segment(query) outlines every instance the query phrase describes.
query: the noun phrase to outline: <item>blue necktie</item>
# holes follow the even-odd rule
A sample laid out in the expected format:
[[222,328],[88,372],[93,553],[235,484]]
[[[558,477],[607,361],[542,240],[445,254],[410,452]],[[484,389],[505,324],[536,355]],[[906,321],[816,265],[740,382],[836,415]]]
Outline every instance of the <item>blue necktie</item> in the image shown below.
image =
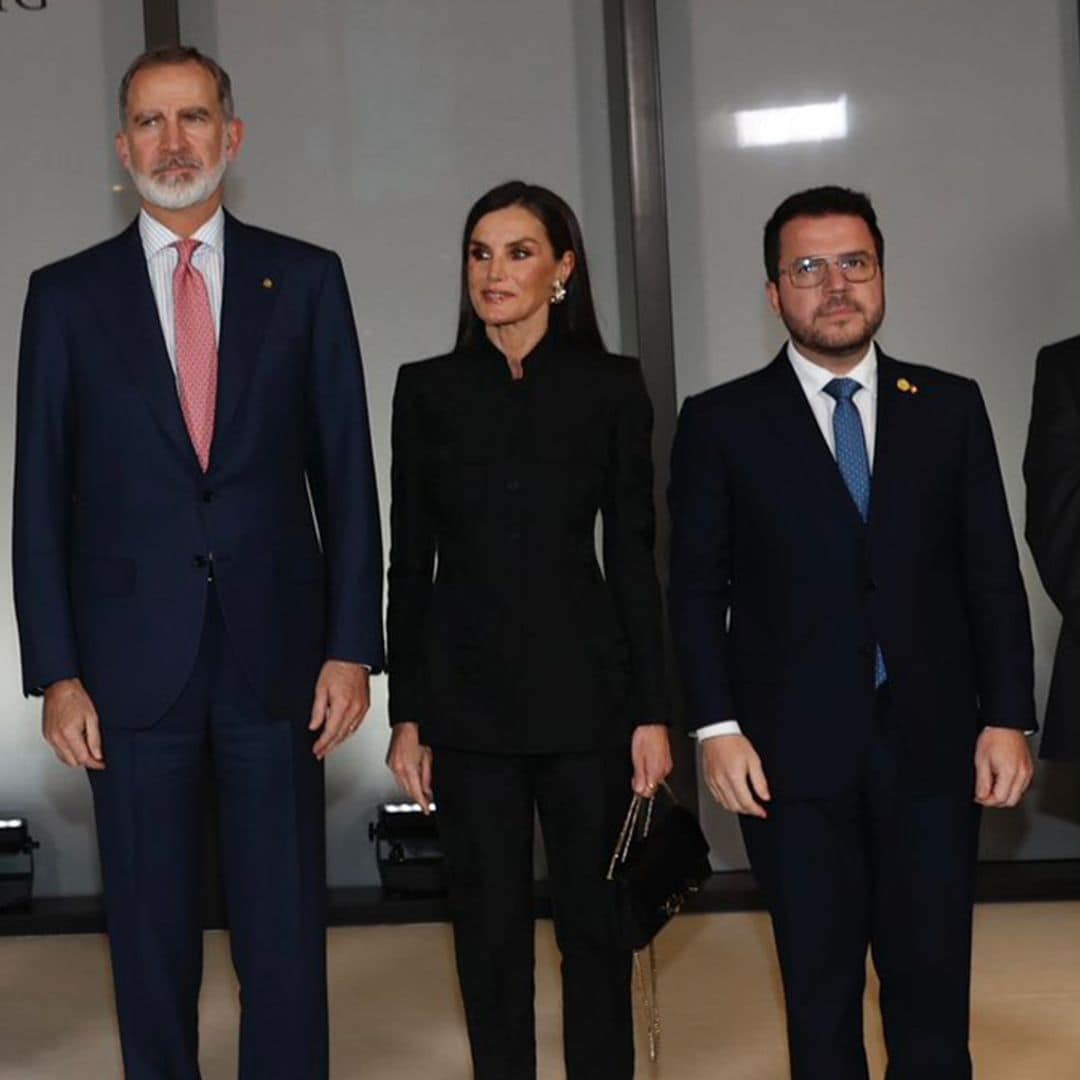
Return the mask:
[[[859,382],[850,378],[834,378],[823,388],[836,402],[833,418],[836,458],[841,475],[864,522],[868,520],[869,511],[871,476],[863,428],[858,410],[852,400],[854,394],[862,388]],[[886,680],[887,675],[881,648],[877,646],[875,652],[875,687],[881,686]]]

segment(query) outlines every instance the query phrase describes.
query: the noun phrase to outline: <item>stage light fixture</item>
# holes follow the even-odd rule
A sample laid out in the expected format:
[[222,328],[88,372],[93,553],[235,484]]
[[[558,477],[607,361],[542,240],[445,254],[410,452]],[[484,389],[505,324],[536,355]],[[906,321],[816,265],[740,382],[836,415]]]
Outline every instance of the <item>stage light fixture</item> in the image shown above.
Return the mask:
[[20,815],[0,812],[0,910],[11,908],[26,908],[31,901],[35,869],[34,852],[40,845],[31,836],[27,819]]

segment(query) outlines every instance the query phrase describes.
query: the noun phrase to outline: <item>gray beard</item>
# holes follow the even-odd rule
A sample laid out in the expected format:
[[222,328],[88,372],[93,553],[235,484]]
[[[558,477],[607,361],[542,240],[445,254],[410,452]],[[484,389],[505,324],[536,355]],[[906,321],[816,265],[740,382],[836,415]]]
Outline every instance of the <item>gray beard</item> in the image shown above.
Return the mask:
[[225,175],[227,168],[227,159],[223,154],[220,160],[213,168],[201,170],[190,182],[170,183],[155,179],[152,175],[129,170],[137,191],[145,202],[160,209],[175,211],[185,210],[204,202],[217,190]]

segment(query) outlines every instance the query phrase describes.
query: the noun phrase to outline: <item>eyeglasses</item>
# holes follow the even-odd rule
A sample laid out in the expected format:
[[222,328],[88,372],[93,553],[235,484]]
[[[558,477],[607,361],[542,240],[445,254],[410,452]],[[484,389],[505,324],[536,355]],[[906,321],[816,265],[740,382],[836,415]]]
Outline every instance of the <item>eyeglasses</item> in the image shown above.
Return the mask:
[[877,273],[878,265],[876,257],[869,252],[859,251],[833,256],[813,256],[796,259],[786,269],[792,285],[797,288],[811,288],[819,286],[827,280],[830,265],[835,265],[840,271],[846,281],[853,283],[862,283],[872,280]]

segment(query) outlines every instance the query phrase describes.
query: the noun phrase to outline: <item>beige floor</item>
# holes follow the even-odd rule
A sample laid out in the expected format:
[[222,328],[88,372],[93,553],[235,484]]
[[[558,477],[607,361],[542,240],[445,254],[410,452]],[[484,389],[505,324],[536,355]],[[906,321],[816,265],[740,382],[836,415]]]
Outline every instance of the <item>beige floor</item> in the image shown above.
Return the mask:
[[[444,926],[426,926],[335,929],[330,946],[333,1075],[336,1080],[468,1080],[467,1050],[453,978],[450,938]],[[664,1036],[661,1063],[655,1070],[643,1060],[637,1077],[687,1080],[778,1080],[786,1075],[780,997],[767,922],[761,915],[683,916],[659,941]],[[973,1049],[978,1080],[1073,1080],[1080,1077],[1080,903],[985,906],[977,911],[973,1015]],[[106,1080],[120,1076],[105,945],[100,936],[0,939],[0,1079],[5,1080]],[[235,1075],[236,995],[223,934],[208,935],[202,1014],[204,1080],[225,1080]],[[548,923],[538,929],[537,1017],[543,1080],[561,1077],[556,955]],[[881,1077],[883,1062],[879,1027],[871,1008],[867,1032],[874,1077]]]

